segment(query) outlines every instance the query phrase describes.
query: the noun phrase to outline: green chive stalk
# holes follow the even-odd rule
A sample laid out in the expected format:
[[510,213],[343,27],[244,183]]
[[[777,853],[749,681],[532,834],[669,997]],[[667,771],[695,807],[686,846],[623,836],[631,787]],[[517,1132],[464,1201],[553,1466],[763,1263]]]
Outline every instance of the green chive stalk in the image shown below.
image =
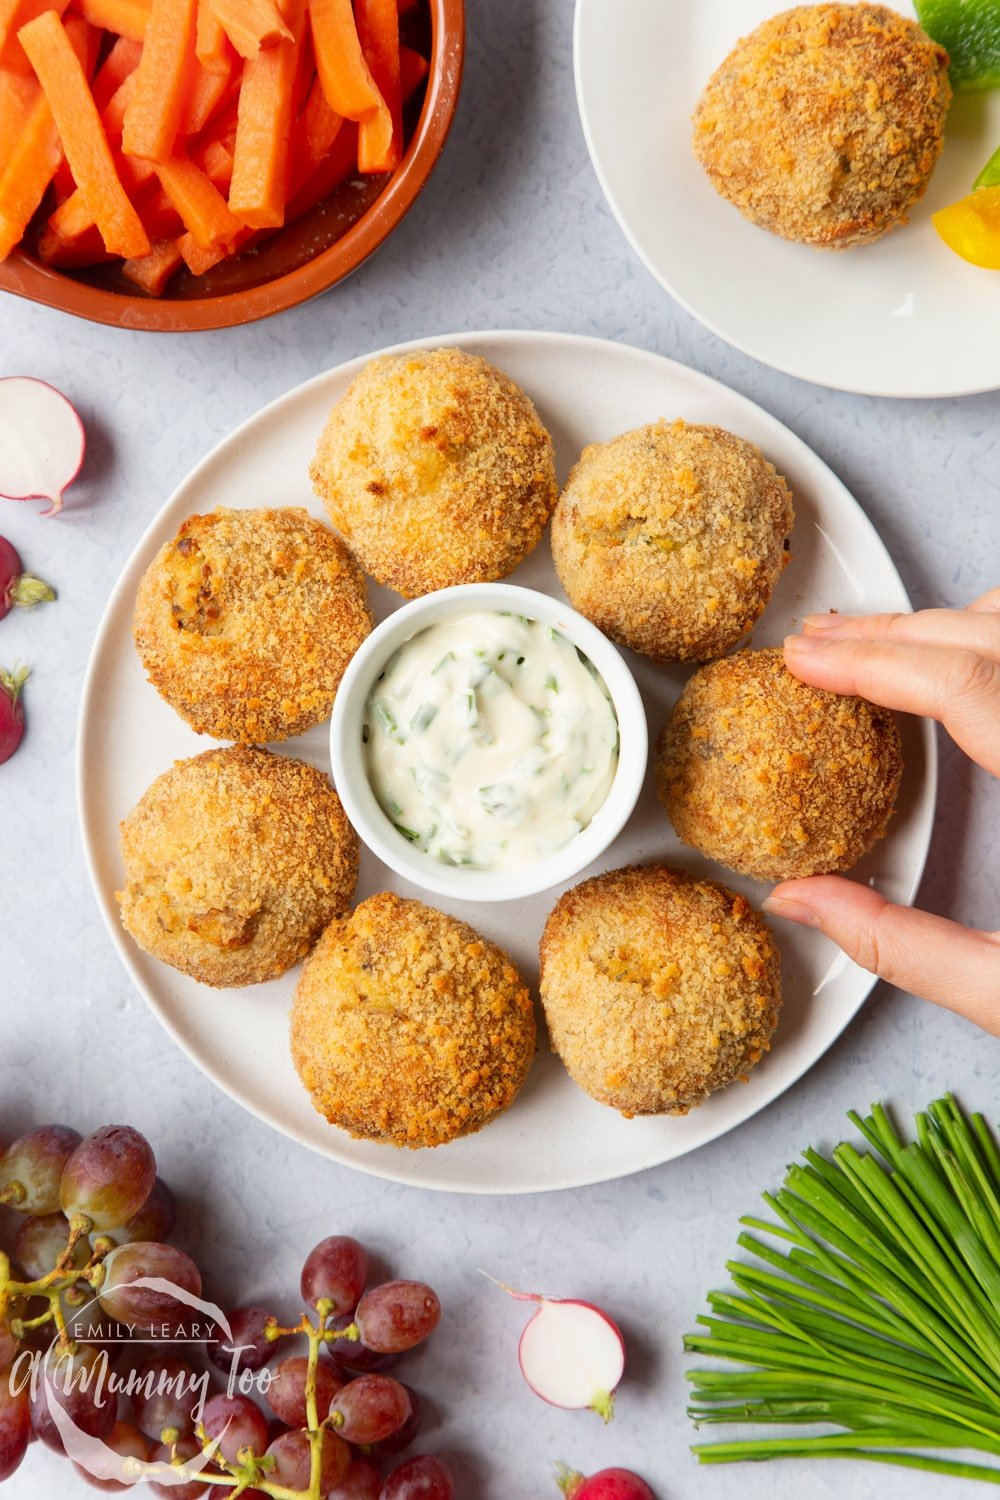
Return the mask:
[[708,1296],[709,1312],[697,1319],[700,1331],[686,1336],[685,1350],[716,1362],[687,1372],[692,1394],[688,1412],[695,1424],[779,1428],[779,1433],[695,1444],[692,1450],[703,1465],[780,1458],[830,1458],[864,1460],[1000,1484],[1000,1463],[974,1462],[945,1452],[1000,1459],[1000,1150],[982,1115],[967,1116],[949,1094],[915,1117],[915,1140],[903,1140],[884,1106],[874,1105],[870,1116],[848,1115],[870,1150],[842,1142],[829,1158],[810,1148],[788,1171],[781,1189],[762,1196],[775,1218],[744,1217],[738,1245],[752,1260],[727,1263],[732,1288]]

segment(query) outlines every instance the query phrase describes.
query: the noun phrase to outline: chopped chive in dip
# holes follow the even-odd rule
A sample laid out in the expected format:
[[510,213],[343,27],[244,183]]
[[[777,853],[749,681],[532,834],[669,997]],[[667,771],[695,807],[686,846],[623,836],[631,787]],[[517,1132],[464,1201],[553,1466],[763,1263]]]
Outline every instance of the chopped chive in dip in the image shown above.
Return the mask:
[[367,774],[378,801],[402,838],[445,865],[506,871],[525,867],[562,848],[590,823],[608,796],[618,764],[618,723],[606,684],[588,658],[555,628],[510,612],[477,611],[428,627],[403,644],[388,662],[369,695],[362,736]]

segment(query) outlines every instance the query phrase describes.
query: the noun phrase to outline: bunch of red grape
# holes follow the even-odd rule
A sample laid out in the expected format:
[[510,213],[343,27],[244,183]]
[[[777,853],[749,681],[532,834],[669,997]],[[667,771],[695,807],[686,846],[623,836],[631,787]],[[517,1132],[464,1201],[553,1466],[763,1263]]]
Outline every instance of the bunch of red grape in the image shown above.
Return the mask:
[[[441,1314],[438,1298],[423,1282],[395,1280],[366,1289],[368,1258],[363,1246],[349,1236],[332,1236],[313,1248],[303,1267],[300,1292],[309,1309],[296,1326],[284,1329],[260,1306],[239,1307],[215,1323],[203,1312],[201,1275],[191,1258],[166,1241],[175,1220],[175,1205],[146,1140],[131,1127],[107,1126],[85,1139],[68,1127],[52,1125],[29,1132],[0,1155],[0,1203],[22,1214],[11,1257],[0,1251],[0,1481],[18,1469],[33,1434],[56,1451],[65,1451],[61,1413],[126,1461],[177,1465],[198,1458],[200,1469],[182,1484],[149,1484],[153,1492],[176,1499],[293,1492],[314,1500],[454,1500],[454,1482],[446,1465],[431,1455],[410,1456],[383,1477],[382,1468],[410,1446],[421,1427],[421,1403],[416,1391],[385,1372],[434,1330]],[[227,1377],[227,1389],[210,1395],[210,1372],[176,1351],[176,1338],[190,1344],[193,1324],[199,1326],[209,1362]],[[108,1470],[116,1477],[97,1478],[76,1465],[84,1480],[108,1492],[128,1489],[128,1467]],[[308,1339],[308,1352],[277,1358],[279,1342],[296,1335]],[[26,1379],[32,1361],[45,1378]],[[162,1347],[149,1358],[151,1341]]]

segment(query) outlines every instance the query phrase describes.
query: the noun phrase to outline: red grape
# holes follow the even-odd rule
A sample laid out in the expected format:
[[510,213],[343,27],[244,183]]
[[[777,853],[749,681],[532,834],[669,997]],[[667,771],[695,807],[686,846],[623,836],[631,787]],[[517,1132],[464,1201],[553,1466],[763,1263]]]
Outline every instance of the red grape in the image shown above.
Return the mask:
[[[182,1484],[166,1484],[150,1481],[150,1489],[157,1494],[165,1497],[169,1500],[198,1500],[209,1491],[216,1489],[194,1476],[190,1482]],[[192,1437],[182,1437],[175,1446],[176,1457],[184,1463],[201,1455],[201,1449],[197,1441]],[[171,1464],[172,1448],[167,1445],[157,1445],[150,1456],[150,1461]]]
[[21,1463],[31,1438],[31,1426],[28,1389],[26,1381],[23,1387],[10,1368],[2,1368],[0,1372],[0,1483],[12,1475]]
[[[22,1220],[15,1239],[14,1258],[29,1280],[40,1279],[53,1270],[66,1250],[70,1235],[70,1225],[63,1214],[56,1212],[38,1216],[30,1216]],[[91,1252],[85,1237],[77,1241],[72,1258],[73,1268],[80,1269],[87,1265]]]
[[145,1202],[123,1227],[117,1230],[114,1236],[120,1243],[143,1241],[163,1241],[168,1238],[176,1223],[176,1203],[170,1188],[158,1175]]
[[94,1229],[105,1230],[120,1228],[145,1205],[156,1180],[156,1166],[153,1152],[144,1137],[132,1127],[113,1125],[101,1128],[77,1146],[67,1161],[62,1174],[59,1206],[69,1219],[75,1214],[83,1214],[89,1218]]
[[333,1304],[332,1310],[335,1315],[351,1311],[357,1306],[364,1290],[368,1269],[368,1255],[361,1243],[348,1236],[330,1236],[314,1247],[304,1263],[300,1282],[301,1296],[313,1307],[324,1298]]
[[245,1370],[255,1371],[261,1369],[277,1352],[277,1343],[265,1337],[266,1324],[272,1315],[265,1309],[257,1305],[248,1305],[234,1310],[227,1315],[232,1337],[227,1337],[221,1329],[217,1329],[217,1339],[208,1348],[208,1356],[212,1363],[227,1375]]
[[373,1374],[361,1376],[349,1382],[336,1394],[329,1408],[335,1430],[347,1441],[360,1445],[372,1444],[399,1431],[410,1417],[411,1409],[409,1395],[400,1383],[385,1375]]
[[346,1476],[335,1488],[328,1492],[326,1500],[379,1500],[382,1483],[380,1472],[375,1464],[367,1458],[354,1458]]
[[63,1452],[63,1441],[50,1408],[50,1397],[76,1425],[90,1437],[106,1438],[115,1424],[117,1401],[106,1389],[108,1360],[106,1352],[86,1343],[62,1348],[54,1345],[41,1364],[30,1401],[31,1419],[35,1433],[47,1446]]
[[[272,1476],[279,1485],[294,1490],[308,1490],[311,1464],[311,1447],[308,1432],[300,1431],[282,1433],[268,1448],[267,1453],[276,1461]],[[320,1479],[320,1490],[323,1495],[340,1483],[351,1466],[351,1455],[346,1443],[330,1431],[323,1431]]]
[[[399,1354],[381,1354],[369,1349],[357,1339],[342,1339],[338,1338],[325,1345],[324,1350],[335,1363],[357,1373],[367,1373],[380,1372],[393,1367],[399,1360]],[[329,1326],[334,1331],[354,1326],[354,1313],[346,1313],[332,1319]]]
[[207,1374],[198,1374],[186,1360],[172,1355],[157,1355],[143,1363],[131,1376],[129,1386],[136,1423],[142,1433],[159,1443],[166,1428],[173,1428],[186,1437],[192,1432],[208,1380]]
[[418,1392],[403,1383],[403,1387],[410,1401],[410,1414],[403,1426],[394,1433],[372,1445],[372,1455],[378,1457],[392,1457],[402,1452],[411,1445],[421,1430],[423,1419],[423,1404]]
[[449,1469],[443,1462],[432,1456],[422,1455],[411,1458],[395,1469],[385,1480],[378,1500],[454,1500],[454,1481]]
[[210,1398],[204,1407],[203,1424],[206,1432],[211,1439],[219,1439],[219,1452],[229,1463],[236,1463],[240,1449],[248,1446],[258,1457],[264,1453],[268,1442],[267,1422],[259,1408],[247,1396],[219,1394]]
[[60,1208],[60,1182],[65,1165],[82,1140],[79,1133],[64,1125],[47,1125],[36,1129],[15,1140],[0,1159],[0,1202],[6,1203],[24,1213],[45,1215]]
[[[308,1428],[305,1389],[308,1361],[305,1356],[292,1356],[285,1359],[274,1369],[272,1381],[266,1393],[266,1400],[279,1420],[291,1428]],[[318,1364],[315,1376],[318,1419],[322,1422],[330,1408],[330,1404],[343,1384],[328,1364]]]
[[[143,1461],[148,1461],[151,1444],[130,1422],[118,1421],[114,1426],[110,1434],[105,1440],[106,1445],[122,1458],[132,1457]],[[118,1480],[112,1477],[98,1478],[79,1465],[73,1464],[77,1471],[87,1484],[100,1491],[111,1493],[122,1492],[133,1488],[132,1484]],[[106,1461],[106,1468],[111,1472],[111,1461]]]
[[202,1288],[201,1276],[193,1261],[176,1247],[154,1242],[140,1242],[121,1245],[110,1253],[104,1263],[105,1277],[97,1295],[101,1306],[110,1316],[133,1327],[141,1336],[156,1331],[169,1338],[193,1315],[190,1306],[171,1292],[134,1284],[145,1279],[157,1279],[169,1283],[170,1287],[199,1296]]
[[13,1362],[18,1349],[18,1344],[11,1330],[6,1317],[0,1317],[0,1372]]
[[356,1309],[355,1318],[362,1344],[378,1353],[402,1352],[416,1346],[436,1328],[440,1318],[440,1302],[429,1286],[416,1281],[398,1280],[378,1285],[364,1295]]

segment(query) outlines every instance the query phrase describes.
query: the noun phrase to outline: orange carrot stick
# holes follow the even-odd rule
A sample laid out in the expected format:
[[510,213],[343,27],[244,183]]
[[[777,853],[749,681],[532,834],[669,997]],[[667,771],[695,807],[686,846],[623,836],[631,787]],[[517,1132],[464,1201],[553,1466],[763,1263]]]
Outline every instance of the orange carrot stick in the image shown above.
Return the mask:
[[154,244],[149,254],[144,257],[126,260],[122,267],[122,272],[127,279],[151,296],[161,296],[169,279],[182,263],[182,256],[173,240],[167,239]]
[[26,123],[32,108],[40,94],[40,88],[33,76],[6,69],[0,71],[0,172],[2,172]]
[[402,157],[402,102],[400,76],[399,24],[395,0],[356,0],[356,20],[359,39],[372,77],[386,105],[386,110],[380,111],[362,121],[359,131],[358,164],[362,173],[393,171]]
[[212,10],[236,51],[247,60],[256,57],[262,45],[268,45],[281,40],[292,41],[292,33],[274,0],[211,0]]
[[0,0],[0,67],[9,67],[22,72],[29,71],[30,65],[15,35],[20,28],[47,10],[54,10],[61,16],[69,4],[69,0]]
[[388,111],[370,72],[362,50],[350,0],[310,0],[309,14],[318,71],[327,100],[334,112],[352,120],[360,120],[377,111]]
[[143,42],[150,14],[150,0],[76,0],[77,7],[86,20],[92,24],[134,41]]
[[120,35],[105,58],[93,82],[92,92],[97,109],[102,112],[125,80],[134,73],[140,59],[142,50],[141,43]]
[[196,56],[199,63],[208,71],[230,71],[230,45],[227,37],[212,8],[212,0],[197,0],[196,29]]
[[185,156],[178,155],[156,168],[162,186],[186,228],[203,248],[212,249],[218,246],[230,247],[244,227],[205,173]]
[[[64,156],[57,129],[49,103],[41,87],[36,82],[33,102],[6,165],[0,164],[0,260],[4,260],[21,238]],[[75,56],[80,62],[88,57],[91,30],[84,21],[74,18],[67,23],[67,33]]]
[[220,192],[228,193],[232,177],[233,153],[223,141],[209,141],[200,149],[196,158],[196,163]]
[[284,0],[283,12],[293,34],[293,41],[262,46],[257,56],[246,64],[240,93],[232,179],[229,198],[230,208],[251,228],[279,227],[284,221],[284,206],[293,92],[305,19],[305,0]]
[[286,211],[286,222],[293,222],[328,197],[337,186],[357,171],[357,126],[349,121],[339,133],[330,151],[320,164],[308,175],[293,171]]
[[38,238],[37,249],[39,257],[45,264],[62,269],[73,269],[109,261],[116,258],[106,249],[96,225],[91,225],[81,236],[67,240],[62,238],[47,226]]
[[184,91],[194,63],[195,29],[195,0],[152,0],[142,57],[136,72],[137,81],[135,93],[126,113],[122,147],[128,154],[159,162],[169,157],[177,134],[184,103]]
[[426,79],[429,71],[429,62],[422,54],[405,45],[400,46],[400,77],[402,98],[405,102]]
[[225,97],[230,87],[230,71],[210,71],[199,65],[187,95],[180,121],[179,134],[186,137],[200,132]]
[[87,78],[59,17],[50,10],[21,29],[18,36],[46,94],[73,177],[83,193],[108,250],[127,256],[147,254],[150,246],[141,223],[118,178],[108,141],[87,83]]
[[317,75],[314,79],[305,104],[295,123],[291,150],[292,174],[303,171],[305,175],[300,177],[300,184],[315,169],[330,150],[345,121],[330,108]]

